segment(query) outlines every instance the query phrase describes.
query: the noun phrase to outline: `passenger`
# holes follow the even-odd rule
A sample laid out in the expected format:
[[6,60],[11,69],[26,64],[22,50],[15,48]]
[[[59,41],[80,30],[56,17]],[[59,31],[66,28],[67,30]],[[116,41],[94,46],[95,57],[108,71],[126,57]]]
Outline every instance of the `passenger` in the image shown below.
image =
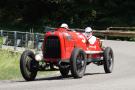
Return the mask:
[[91,28],[92,27],[86,27],[85,30],[85,34],[84,34],[90,44],[94,44],[96,42],[96,38],[97,37],[93,36],[93,32]]

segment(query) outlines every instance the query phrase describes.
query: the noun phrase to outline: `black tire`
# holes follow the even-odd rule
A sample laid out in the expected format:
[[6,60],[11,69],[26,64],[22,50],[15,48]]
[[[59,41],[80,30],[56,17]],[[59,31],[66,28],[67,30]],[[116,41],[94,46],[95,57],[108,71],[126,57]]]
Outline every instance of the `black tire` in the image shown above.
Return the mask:
[[20,61],[20,70],[24,79],[27,81],[31,81],[34,80],[37,74],[37,72],[38,62],[34,60],[35,55],[34,54],[32,51],[26,50],[26,52],[25,50],[21,56]]
[[82,78],[85,72],[86,68],[86,56],[85,52],[81,49],[75,48],[72,53],[71,56],[70,60],[71,68],[71,73],[74,78]]
[[53,63],[50,63],[50,69],[53,70],[55,69]]
[[113,51],[110,47],[106,47],[104,51],[104,67],[105,73],[111,73],[113,69],[114,62],[114,58]]
[[64,78],[67,77],[68,77],[69,69],[70,68],[59,68],[60,72],[63,78],[64,76]]

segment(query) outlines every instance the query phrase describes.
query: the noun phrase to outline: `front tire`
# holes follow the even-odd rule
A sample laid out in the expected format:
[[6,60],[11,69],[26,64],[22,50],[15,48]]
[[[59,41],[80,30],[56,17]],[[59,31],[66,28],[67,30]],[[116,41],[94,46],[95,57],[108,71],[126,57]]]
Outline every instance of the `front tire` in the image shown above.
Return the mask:
[[70,60],[71,68],[71,73],[74,78],[82,78],[85,72],[86,66],[86,57],[85,53],[82,49],[76,48],[75,48],[72,53],[71,56]]
[[30,81],[34,80],[37,74],[37,72],[38,62],[34,60],[35,55],[34,54],[32,51],[28,50],[26,50],[26,52],[25,50],[21,56],[20,61],[20,69],[23,77],[26,81]]
[[59,68],[60,72],[63,78],[64,76],[64,78],[67,77],[68,77],[69,69],[70,68]]
[[110,47],[106,47],[108,48],[105,48],[104,53],[104,67],[105,73],[111,73],[113,69],[114,62],[114,58],[113,51]]

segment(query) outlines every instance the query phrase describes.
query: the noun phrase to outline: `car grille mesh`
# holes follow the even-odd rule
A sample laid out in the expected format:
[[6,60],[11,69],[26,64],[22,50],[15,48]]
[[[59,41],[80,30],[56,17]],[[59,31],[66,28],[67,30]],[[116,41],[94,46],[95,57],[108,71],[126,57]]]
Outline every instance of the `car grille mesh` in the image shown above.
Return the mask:
[[47,37],[47,39],[45,41],[44,49],[45,47],[44,52],[44,57],[47,58],[60,58],[61,54],[60,45],[60,41],[58,37],[56,36],[51,36]]

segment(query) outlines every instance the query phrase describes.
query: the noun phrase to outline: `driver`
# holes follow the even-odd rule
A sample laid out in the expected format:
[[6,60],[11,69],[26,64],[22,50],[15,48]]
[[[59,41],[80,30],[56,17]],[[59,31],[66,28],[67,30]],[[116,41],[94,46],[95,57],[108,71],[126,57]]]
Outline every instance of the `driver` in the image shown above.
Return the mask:
[[67,29],[69,29],[68,25],[66,23],[62,23],[60,27]]
[[94,36],[93,35],[92,28],[90,27],[86,27],[85,30],[85,34],[84,34],[87,39],[89,43],[93,45],[96,41],[96,37]]
[[70,30],[69,29],[69,28],[67,24],[66,23],[62,23],[60,27],[55,30],[64,31]]

